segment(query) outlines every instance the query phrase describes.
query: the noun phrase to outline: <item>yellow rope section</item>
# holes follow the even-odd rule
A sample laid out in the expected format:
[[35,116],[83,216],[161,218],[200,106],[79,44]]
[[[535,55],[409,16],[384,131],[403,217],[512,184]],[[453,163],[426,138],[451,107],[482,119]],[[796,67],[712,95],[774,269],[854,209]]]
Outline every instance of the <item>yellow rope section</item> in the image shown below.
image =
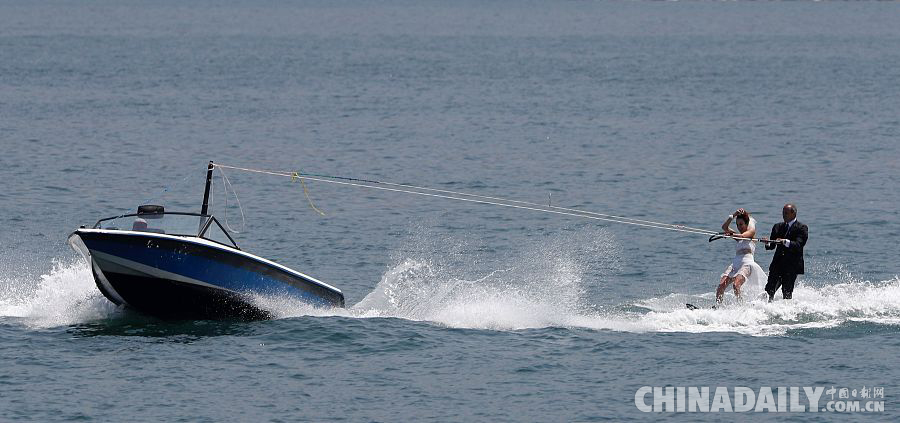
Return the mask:
[[295,180],[299,179],[305,196],[307,200],[310,207],[321,216],[325,216],[325,213],[318,209],[314,204],[310,197],[308,189],[304,181],[304,178],[301,177],[299,172],[292,172],[291,177],[291,183]]

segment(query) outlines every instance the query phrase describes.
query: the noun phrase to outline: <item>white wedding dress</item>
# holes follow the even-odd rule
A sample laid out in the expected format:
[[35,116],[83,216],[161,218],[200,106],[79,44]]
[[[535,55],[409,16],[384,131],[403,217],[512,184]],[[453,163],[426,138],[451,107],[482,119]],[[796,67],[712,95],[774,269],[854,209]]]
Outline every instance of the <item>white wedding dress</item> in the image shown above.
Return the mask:
[[[723,274],[723,276],[734,277],[740,274],[745,274],[746,280],[741,289],[741,294],[744,301],[765,300],[767,297],[765,292],[765,288],[767,281],[767,276],[761,267],[755,262],[754,255],[756,247],[755,242],[748,240],[737,240],[736,252],[732,262]],[[749,227],[755,229],[756,225],[756,220],[750,217]],[[746,270],[742,271],[743,266],[749,266],[749,276]]]

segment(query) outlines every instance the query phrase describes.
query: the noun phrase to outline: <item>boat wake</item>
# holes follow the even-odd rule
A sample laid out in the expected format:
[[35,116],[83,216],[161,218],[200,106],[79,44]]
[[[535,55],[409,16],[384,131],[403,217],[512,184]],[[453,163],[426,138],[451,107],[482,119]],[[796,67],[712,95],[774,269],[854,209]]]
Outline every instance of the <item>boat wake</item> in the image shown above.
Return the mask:
[[391,317],[430,322],[454,328],[509,330],[551,327],[562,327],[633,332],[734,332],[757,336],[783,335],[793,330],[834,327],[850,322],[865,322],[888,325],[900,325],[900,278],[876,283],[855,281],[817,287],[798,284],[792,301],[734,303],[718,309],[687,310],[685,303],[713,305],[714,293],[698,295],[675,294],[609,307],[586,308],[573,300],[580,278],[563,264],[547,271],[555,274],[549,286],[536,287],[508,282],[485,280],[467,281],[437,277],[427,263],[405,261],[389,271],[373,292],[349,310],[355,317]]
[[[612,244],[598,241],[609,237],[596,235],[570,243],[590,252],[581,256],[562,242],[553,242],[534,251],[511,257],[504,267],[477,278],[465,278],[454,275],[471,271],[469,265],[412,257],[401,258],[384,274],[374,290],[359,302],[346,310],[316,310],[297,304],[287,304],[270,301],[264,305],[281,317],[304,315],[337,315],[356,318],[387,317],[436,323],[447,327],[498,330],[517,330],[552,327],[578,328],[632,332],[733,332],[756,336],[777,336],[804,329],[830,328],[853,322],[900,326],[900,278],[878,282],[858,281],[838,266],[822,266],[819,276],[797,284],[792,301],[780,301],[780,292],[772,304],[761,301],[735,304],[733,298],[727,298],[725,307],[713,310],[714,296],[712,292],[696,295],[674,293],[611,306],[594,306],[584,302],[585,284],[604,283],[596,280],[596,264],[585,265],[585,257],[599,257],[606,262],[615,261],[618,253]],[[687,310],[686,302],[707,307],[696,310]],[[588,267],[593,273],[587,282],[585,275]]]
[[[613,305],[597,306],[586,302],[586,286],[603,285],[602,276],[608,269],[598,269],[599,263],[609,266],[619,253],[607,237],[594,235],[572,242],[572,238],[553,240],[532,251],[513,253],[499,264],[481,264],[465,254],[400,254],[372,291],[356,304],[344,309],[322,309],[285,297],[255,297],[256,305],[271,312],[276,319],[306,316],[361,318],[392,318],[431,323],[447,327],[494,330],[517,330],[554,327],[631,332],[733,332],[756,336],[784,335],[798,330],[831,328],[859,322],[900,327],[900,277],[878,282],[860,281],[840,272],[828,271],[799,283],[792,301],[758,302],[727,305],[723,308],[687,310],[685,302],[709,307],[714,301],[712,292],[694,295],[676,293]],[[58,327],[116,317],[124,312],[102,296],[95,286],[89,268],[83,260],[73,260],[54,264],[53,270],[31,282],[14,279],[0,279],[0,321],[14,319],[32,327]],[[444,251],[462,251],[462,247],[443,244]],[[480,267],[484,268],[479,278],[465,277]]]
[[[465,253],[465,242],[420,233],[412,243],[412,253],[399,254],[395,259],[396,264],[387,270],[375,288],[358,303],[345,309],[323,310],[282,298],[256,298],[255,304],[279,317],[338,315],[359,318],[395,318],[438,323],[449,327],[495,329],[500,330],[565,326],[560,317],[575,315],[586,306],[584,274],[589,270],[596,271],[601,267],[616,267],[618,250],[602,229],[592,232],[562,236],[546,240],[530,251],[513,253],[500,263],[500,269],[494,264],[482,264],[477,257]],[[464,276],[472,273],[481,274],[474,279]]]
[[117,307],[103,296],[96,287],[89,267],[85,261],[73,258],[67,261],[55,261],[50,272],[41,275],[35,280],[27,280],[20,277],[0,279],[2,290],[0,297],[0,318],[15,318],[32,327],[53,327],[64,326],[111,317],[120,312]]

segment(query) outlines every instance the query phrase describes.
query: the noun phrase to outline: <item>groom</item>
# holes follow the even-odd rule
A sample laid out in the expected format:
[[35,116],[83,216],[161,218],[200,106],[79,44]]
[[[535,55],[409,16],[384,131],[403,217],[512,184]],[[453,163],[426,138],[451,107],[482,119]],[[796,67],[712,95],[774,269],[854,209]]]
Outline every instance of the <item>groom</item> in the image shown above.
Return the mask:
[[774,225],[770,239],[774,239],[765,243],[766,250],[776,249],[772,262],[769,268],[768,282],[765,289],[771,302],[779,287],[781,287],[783,299],[791,299],[794,286],[797,276],[804,273],[803,249],[808,240],[808,227],[797,220],[797,209],[795,205],[789,203],[784,206],[782,212],[784,221]]

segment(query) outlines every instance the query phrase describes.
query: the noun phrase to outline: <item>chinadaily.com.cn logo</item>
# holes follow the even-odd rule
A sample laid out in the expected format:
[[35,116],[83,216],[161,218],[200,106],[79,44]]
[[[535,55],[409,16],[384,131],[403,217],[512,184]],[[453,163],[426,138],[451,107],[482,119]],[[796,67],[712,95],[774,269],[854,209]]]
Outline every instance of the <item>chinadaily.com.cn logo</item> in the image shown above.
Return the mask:
[[643,386],[636,391],[634,399],[636,407],[643,412],[805,412],[870,413],[884,412],[884,388],[863,386],[859,388],[811,387],[761,387],[755,390],[748,387],[734,387],[730,389],[726,387],[657,387]]

